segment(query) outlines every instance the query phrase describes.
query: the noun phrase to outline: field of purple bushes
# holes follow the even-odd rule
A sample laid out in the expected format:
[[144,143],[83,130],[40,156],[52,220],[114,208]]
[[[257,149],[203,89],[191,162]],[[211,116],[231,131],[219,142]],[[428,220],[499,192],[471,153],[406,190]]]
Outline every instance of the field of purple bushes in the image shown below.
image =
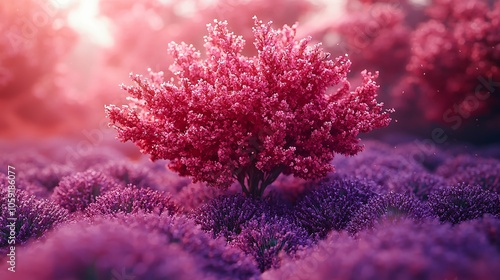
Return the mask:
[[21,152],[3,143],[4,166],[14,161],[17,172],[17,187],[15,191],[17,218],[15,222],[18,267],[14,278],[7,273],[9,246],[7,242],[9,236],[7,207],[8,175],[4,170],[0,174],[1,208],[0,223],[1,279],[262,279],[496,279],[500,272],[500,146],[464,149],[459,146],[442,146],[426,154],[413,142],[401,142],[389,145],[379,141],[365,140],[365,150],[356,157],[335,157],[336,172],[321,180],[307,181],[283,175],[268,188],[262,200],[243,196],[238,185],[234,184],[226,191],[195,183],[168,170],[164,161],[150,162],[145,156],[132,159],[123,151],[109,145],[82,156],[76,160],[58,154],[58,146],[69,144],[60,140],[55,143],[47,142],[39,148]]

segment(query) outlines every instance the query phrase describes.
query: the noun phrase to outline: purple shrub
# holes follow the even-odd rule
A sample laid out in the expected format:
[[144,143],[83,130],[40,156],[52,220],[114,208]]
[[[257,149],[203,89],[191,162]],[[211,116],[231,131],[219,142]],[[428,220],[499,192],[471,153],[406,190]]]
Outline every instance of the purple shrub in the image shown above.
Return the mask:
[[272,217],[262,215],[262,216],[251,220],[244,225],[241,232],[234,240],[232,244],[248,254],[253,256],[261,271],[279,267],[281,258],[279,254],[284,253],[292,256],[298,249],[312,244],[312,241],[305,230],[293,223],[288,219],[276,216]]
[[19,189],[24,190],[27,194],[32,195],[33,195],[38,198],[45,199],[49,198],[51,194],[47,189],[37,184],[29,183],[19,180],[20,181],[16,181],[17,186],[15,186]]
[[333,163],[335,166],[337,172],[342,171],[349,172],[357,166],[362,165],[369,165],[373,163],[376,159],[382,157],[386,157],[392,151],[391,147],[384,143],[379,141],[367,140],[363,142],[365,149],[361,152],[355,157],[345,156],[340,155],[334,158]]
[[469,167],[451,177],[448,181],[450,185],[456,185],[461,183],[465,183],[471,185],[477,185],[485,190],[499,194],[500,194],[500,161],[497,166],[491,165],[483,165],[475,167]]
[[470,227],[472,231],[483,233],[492,246],[496,248],[497,252],[500,253],[500,218],[487,214],[486,213],[483,217],[461,223],[458,227],[463,227],[465,228]]
[[[53,202],[43,199],[38,199],[34,196],[30,195],[24,191],[18,189],[13,193],[5,186],[0,186],[0,249],[8,245],[8,239],[11,229],[8,225],[14,222],[15,238],[16,245],[23,244],[31,238],[38,238],[54,226],[64,221],[68,218],[68,212]],[[13,202],[15,205],[14,213],[10,211]],[[15,221],[7,220],[10,218],[16,218]]]
[[[15,163],[16,167],[20,170],[29,170],[35,168],[41,169],[49,164],[49,160],[44,156],[39,153],[36,149],[23,147],[21,149],[14,144],[5,144],[1,143],[0,146],[0,153],[2,154],[2,158],[0,158],[0,164],[3,166],[11,165]],[[0,173],[6,173],[6,170],[1,170]]]
[[[50,194],[48,190],[39,185],[26,182],[26,181],[20,178],[16,178],[16,184],[15,184],[17,189],[25,191],[27,194],[36,196],[38,198],[46,198],[50,196]],[[7,175],[3,174],[5,173],[0,173],[0,187],[7,187],[8,185],[8,180]]]
[[485,158],[477,157],[470,155],[466,154],[462,154],[455,157],[451,158],[446,161],[440,166],[436,169],[436,174],[440,175],[446,178],[452,177],[465,171],[466,169],[475,167],[488,166],[493,169],[498,169],[500,165],[500,161],[490,158]]
[[99,172],[92,170],[87,171],[78,173],[65,177],[60,181],[58,186],[54,190],[51,199],[70,212],[81,211],[85,209],[90,204],[96,201],[97,197],[108,191],[120,186],[112,179]]
[[204,231],[190,219],[184,216],[170,215],[164,213],[159,216],[150,214],[139,213],[131,215],[117,215],[118,220],[130,227],[134,227],[146,229],[150,232],[158,233],[167,238],[167,243],[174,243],[179,245],[183,250],[191,255],[195,258],[197,266],[205,275],[209,279],[256,279],[259,272],[252,258],[244,254],[241,250],[229,246],[224,239],[214,238],[209,234]]
[[98,215],[114,215],[118,213],[134,213],[141,212],[161,214],[161,213],[166,212],[172,214],[176,213],[180,211],[179,207],[172,201],[170,196],[162,192],[146,188],[139,188],[129,185],[128,187],[111,190],[102,195],[97,197],[95,202],[91,203],[85,210],[86,216],[92,217]]
[[45,188],[47,191],[52,192],[54,188],[58,185],[61,179],[66,176],[71,175],[74,171],[67,166],[59,164],[48,164],[50,165],[40,168],[34,168],[23,171],[24,174],[19,177],[25,181],[38,186]]
[[425,169],[411,158],[408,158],[401,155],[394,155],[394,152],[389,150],[384,151],[382,150],[372,150],[367,153],[362,154],[355,158],[349,158],[345,159],[344,164],[341,168],[338,168],[338,173],[345,175],[358,177],[371,180],[382,186],[387,186],[388,181],[396,174],[416,172],[424,172]]
[[108,147],[104,148],[94,147],[90,153],[80,154],[77,153],[73,154],[66,150],[66,156],[64,160],[65,164],[72,167],[78,171],[85,171],[92,168],[96,166],[100,166],[105,165],[123,158],[123,155],[119,153]]
[[383,186],[387,186],[387,182],[396,174],[404,173],[423,172],[425,171],[424,168],[412,159],[409,159],[402,156],[392,156],[390,157],[379,157],[375,160],[371,166],[365,165],[354,173],[359,177],[370,179]]
[[490,280],[497,279],[500,272],[500,256],[490,244],[485,235],[473,229],[456,227],[440,224],[436,221],[423,223],[417,223],[411,220],[402,220],[397,223],[385,223],[380,225],[376,231],[370,232],[363,232],[355,239],[347,234],[334,232],[325,240],[320,241],[317,247],[302,252],[299,259],[285,259],[279,269],[262,274],[262,280],[273,280],[298,279],[319,280],[328,279],[335,280],[354,279],[358,280],[381,279],[480,279]]
[[417,141],[407,140],[406,142],[396,146],[394,152],[399,155],[406,157],[413,160],[424,167],[428,172],[433,172],[442,164],[447,160],[448,156],[445,152],[438,149],[434,146],[429,145],[423,141]]
[[401,219],[411,219],[415,221],[421,221],[432,217],[430,208],[424,203],[418,200],[416,197],[404,194],[389,192],[389,193],[374,197],[357,211],[349,223],[347,229],[351,234],[355,234],[366,229],[373,229],[379,223],[387,221],[397,221]]
[[364,181],[351,179],[336,179],[322,184],[316,189],[306,194],[297,204],[294,210],[293,214],[298,224],[307,230],[312,235],[317,234],[322,238],[326,236],[331,230],[335,230],[339,231],[345,229],[353,214],[363,205],[367,203],[369,199],[375,195],[372,184]]
[[147,187],[155,189],[158,189],[158,183],[151,174],[152,173],[149,169],[139,165],[132,164],[126,161],[119,161],[117,162],[113,161],[108,163],[101,166],[94,166],[93,169],[101,171],[104,174],[116,180],[119,185],[126,186],[130,184],[136,186],[140,188]]
[[181,176],[167,167],[169,161],[161,160],[152,162],[149,158],[145,156],[141,156],[141,160],[137,162],[137,166],[141,166],[143,170],[147,171],[146,175],[154,188],[160,190],[168,191],[172,193],[178,193],[180,192],[189,185],[192,184],[192,180],[186,177]]
[[272,193],[279,197],[283,200],[291,203],[295,203],[299,197],[301,197],[305,192],[305,191],[311,187],[311,183],[303,179],[294,177],[293,175],[285,176],[287,175],[280,175],[266,190],[265,195]]
[[[97,224],[90,224],[83,222],[67,225],[49,234],[42,244],[32,247],[22,248],[18,253],[18,257],[23,260],[23,265],[17,268],[16,279],[59,280],[73,279],[77,280],[96,279],[110,280],[123,279],[149,279],[153,280],[170,279],[190,280],[203,278],[193,257],[186,253],[176,244],[166,244],[163,236],[136,228],[132,229],[116,221],[102,221]],[[1,272],[8,271],[3,266]]]
[[242,225],[254,217],[260,215],[263,210],[257,200],[245,197],[239,194],[229,196],[224,196],[216,198],[203,205],[194,211],[193,216],[196,223],[200,225],[203,230],[211,232],[214,237],[224,237],[228,240],[232,240],[234,236],[240,234]]
[[433,192],[433,191],[446,185],[446,180],[439,176],[433,174],[427,173],[413,172],[411,173],[402,173],[392,177],[387,184],[390,190],[399,193],[403,193],[408,195],[412,195],[416,196],[420,200],[425,202],[428,198],[429,194]]
[[448,222],[455,224],[468,220],[479,218],[485,214],[500,215],[500,199],[497,194],[483,189],[479,186],[464,184],[459,184],[457,185],[437,190],[429,195],[428,202],[434,214],[438,216],[442,222]]
[[269,216],[276,216],[293,219],[291,215],[293,211],[293,204],[288,200],[282,196],[278,193],[270,191],[265,197],[258,201],[258,205],[262,208],[261,214],[263,213]]
[[209,187],[204,184],[200,183],[191,183],[186,186],[179,191],[176,195],[176,199],[180,204],[185,212],[191,212],[214,199],[220,196],[227,194],[228,192],[217,188],[213,188]]

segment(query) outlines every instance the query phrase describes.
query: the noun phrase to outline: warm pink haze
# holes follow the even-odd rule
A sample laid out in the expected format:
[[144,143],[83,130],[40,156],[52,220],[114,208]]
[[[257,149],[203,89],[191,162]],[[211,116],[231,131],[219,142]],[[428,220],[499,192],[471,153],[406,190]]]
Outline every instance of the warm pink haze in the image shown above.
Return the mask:
[[500,271],[500,0],[0,0],[0,280],[165,280],[368,280],[381,279],[498,280]]

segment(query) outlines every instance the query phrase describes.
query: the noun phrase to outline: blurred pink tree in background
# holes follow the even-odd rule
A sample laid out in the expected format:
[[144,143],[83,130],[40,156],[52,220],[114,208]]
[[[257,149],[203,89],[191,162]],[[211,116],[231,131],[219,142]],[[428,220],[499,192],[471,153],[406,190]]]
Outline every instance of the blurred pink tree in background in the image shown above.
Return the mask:
[[[250,37],[251,17],[255,15],[265,22],[271,20],[277,25],[300,23],[299,38],[311,35],[314,42],[324,42],[323,47],[334,56],[348,54],[353,64],[349,77],[355,82],[361,82],[356,74],[365,69],[369,71],[379,70],[380,97],[383,102],[396,109],[394,125],[379,132],[404,131],[420,136],[428,136],[428,130],[437,125],[451,131],[455,137],[466,139],[472,133],[490,142],[500,138],[497,131],[499,99],[499,38],[498,34],[500,5],[490,0],[400,0],[363,0],[343,1],[309,0],[250,1],[246,0],[153,0],[133,1],[93,0],[81,2],[69,0],[24,0],[12,2],[3,1],[0,5],[2,37],[0,41],[0,97],[3,116],[0,125],[2,137],[71,134],[81,136],[82,128],[106,127],[103,105],[122,102],[119,85],[130,72],[165,71],[172,61],[167,54],[167,46],[170,41],[185,42],[201,48],[206,24],[216,19],[227,20],[236,34],[241,34],[247,41]],[[242,52],[246,55],[255,55],[247,46]]]
[[406,1],[381,0],[377,1],[358,0],[346,2],[345,11],[342,17],[328,21],[321,25],[310,25],[311,29],[304,32],[315,34],[317,39],[331,42],[327,46],[333,54],[349,53],[354,69],[377,69],[381,72],[379,81],[381,85],[381,100],[397,109],[394,118],[400,122],[390,127],[393,130],[404,131],[423,136],[434,126],[441,126],[460,139],[478,142],[491,142],[499,138],[498,125],[500,121],[499,107],[500,55],[499,18],[500,4],[494,1],[482,0],[458,1],[454,0]]
[[[426,119],[441,122],[447,122],[454,126],[461,126],[462,120],[454,120],[458,117],[465,118],[496,114],[498,122],[498,109],[500,105],[500,98],[494,88],[495,84],[485,85],[480,82],[490,80],[498,82],[500,78],[500,2],[490,6],[487,1],[471,0],[462,1],[440,0],[434,0],[435,4],[427,9],[429,20],[421,24],[411,37],[411,54],[407,69],[411,78],[416,79],[418,83],[422,85],[418,99],[419,104],[427,109],[423,112]],[[431,101],[433,106],[428,106]]]

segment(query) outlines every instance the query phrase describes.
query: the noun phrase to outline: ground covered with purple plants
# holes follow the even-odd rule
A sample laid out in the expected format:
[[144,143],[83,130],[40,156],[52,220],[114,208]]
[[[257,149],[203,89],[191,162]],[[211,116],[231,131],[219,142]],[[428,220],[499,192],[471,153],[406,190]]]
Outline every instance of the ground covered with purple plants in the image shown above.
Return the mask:
[[373,140],[364,140],[365,150],[355,157],[337,156],[332,162],[337,170],[321,180],[309,181],[282,175],[268,188],[261,199],[243,196],[238,183],[223,191],[195,183],[168,170],[165,161],[150,162],[145,156],[131,159],[117,144],[104,145],[75,159],[57,151],[69,141],[55,140],[23,152],[2,144],[2,164],[16,166],[16,258],[19,263],[14,274],[7,274],[9,250],[8,175],[4,169],[0,174],[1,208],[0,223],[1,279],[284,279],[496,279],[500,272],[500,146],[476,147],[457,145],[441,145],[425,150],[414,141],[399,140],[392,144]]

